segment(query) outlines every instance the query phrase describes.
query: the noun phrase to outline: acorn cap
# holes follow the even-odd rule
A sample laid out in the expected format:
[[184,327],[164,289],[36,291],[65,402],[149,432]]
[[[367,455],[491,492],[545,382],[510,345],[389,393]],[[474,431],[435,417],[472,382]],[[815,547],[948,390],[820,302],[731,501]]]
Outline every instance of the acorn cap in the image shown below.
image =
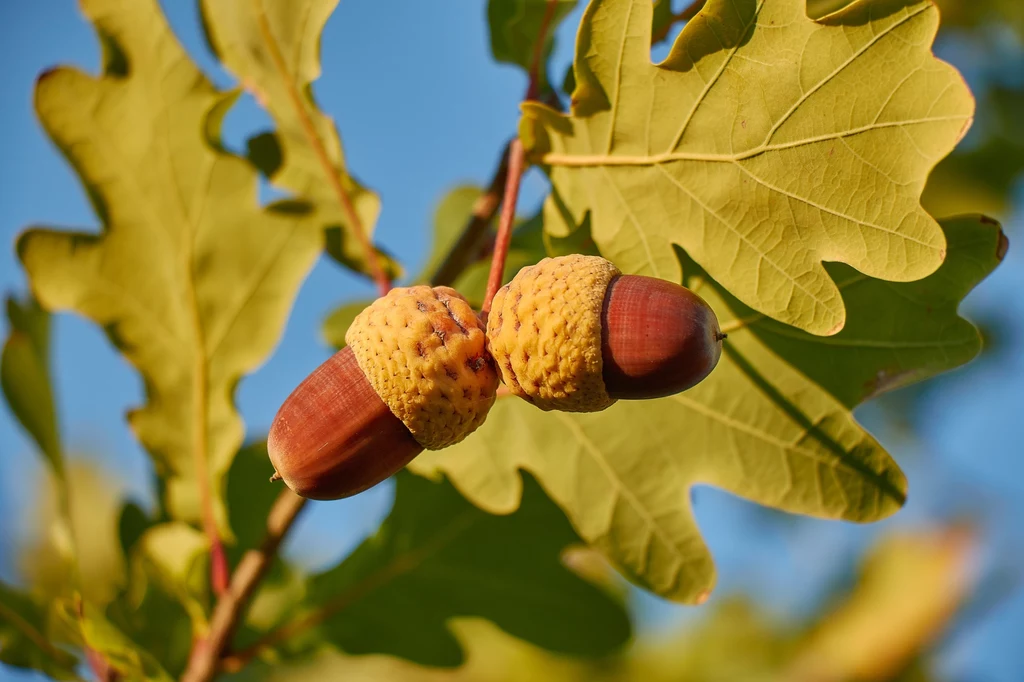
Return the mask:
[[524,268],[494,296],[487,324],[488,347],[510,392],[545,410],[587,412],[603,410],[614,402],[605,389],[602,373],[601,319],[606,288],[619,271],[608,260],[598,257],[575,254],[556,258],[545,258],[535,265]]
[[440,449],[460,441],[481,425],[496,397],[498,377],[486,348],[484,327],[470,305],[456,290],[446,287],[415,286],[394,289],[374,302],[358,315],[346,333],[346,341],[370,384],[384,403],[425,449]]

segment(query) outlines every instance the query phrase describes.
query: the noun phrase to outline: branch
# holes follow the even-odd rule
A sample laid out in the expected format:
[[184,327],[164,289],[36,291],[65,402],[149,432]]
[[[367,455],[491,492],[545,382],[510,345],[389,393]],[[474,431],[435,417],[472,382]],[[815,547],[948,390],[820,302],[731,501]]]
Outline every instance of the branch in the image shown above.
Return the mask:
[[210,629],[206,638],[195,643],[182,682],[208,682],[214,678],[220,665],[220,660],[227,650],[238,626],[244,609],[275,558],[279,547],[307,500],[286,489],[278,497],[268,515],[266,536],[258,549],[249,550],[242,557],[233,575],[228,589],[218,600],[210,622]]
[[466,267],[477,260],[488,229],[498,211],[501,202],[502,192],[507,178],[509,162],[509,144],[504,149],[487,190],[474,203],[470,218],[464,230],[430,280],[431,286],[450,286]]

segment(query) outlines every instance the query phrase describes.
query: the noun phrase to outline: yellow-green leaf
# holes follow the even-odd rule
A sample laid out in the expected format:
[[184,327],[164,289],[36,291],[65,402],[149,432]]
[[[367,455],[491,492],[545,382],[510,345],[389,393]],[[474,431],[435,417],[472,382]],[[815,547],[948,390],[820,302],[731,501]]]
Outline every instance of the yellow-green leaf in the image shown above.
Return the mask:
[[79,5],[95,26],[105,50],[103,74],[95,77],[65,66],[42,75],[34,95],[37,113],[47,133],[74,166],[92,200],[103,227],[100,233],[77,233],[35,228],[21,236],[17,248],[36,297],[50,310],[72,310],[96,322],[143,377],[147,402],[129,414],[130,425],[168,481],[167,502],[174,517],[192,521],[199,517],[199,490],[209,486],[217,519],[223,524],[222,480],[242,440],[243,426],[233,404],[233,390],[242,376],[262,363],[276,344],[298,288],[323,246],[323,231],[302,207],[288,202],[261,209],[257,199],[258,172],[246,161],[224,151],[219,144],[219,123],[235,96],[216,91],[181,49],[154,0],[83,0]]
[[[380,197],[353,179],[345,163],[340,137],[332,119],[317,108],[311,85],[321,74],[319,53],[320,33],[339,0],[202,0],[201,6],[207,38],[211,47],[224,64],[271,115],[277,126],[276,134],[258,136],[250,143],[250,153],[268,163],[259,164],[275,184],[291,191],[312,204],[318,221],[328,229],[328,251],[342,264],[365,273],[372,272],[354,230],[363,229],[370,236],[380,211]],[[386,272],[394,277],[399,267],[382,253]]]
[[713,0],[683,29],[666,60],[655,66],[650,60],[652,2],[648,0],[593,0],[584,16],[577,39],[572,113],[565,116],[539,103],[525,103],[519,130],[531,160],[547,167],[557,195],[546,204],[546,218],[581,223],[589,213],[594,238],[603,253],[625,271],[678,280],[681,271],[671,246],[678,244],[731,293],[758,311],[818,335],[835,334],[847,318],[837,285],[828,277],[822,261],[844,261],[869,276],[895,281],[913,281],[934,272],[946,251],[940,227],[919,205],[927,173],[959,140],[973,117],[973,100],[958,72],[933,56],[930,48],[939,18],[930,0],[861,0],[817,22],[806,17],[804,0]]
[[713,485],[750,500],[790,512],[857,522],[876,521],[900,508],[907,492],[905,478],[887,453],[854,419],[851,409],[872,395],[964,364],[980,351],[978,330],[956,314],[960,299],[995,267],[1005,252],[1005,238],[994,220],[967,217],[945,223],[950,253],[940,270],[922,281],[897,284],[867,278],[842,264],[827,266],[847,301],[850,323],[833,337],[814,336],[768,318],[737,301],[690,260],[683,260],[684,283],[709,301],[729,335],[719,365],[705,381],[687,392],[655,401],[621,401],[603,412],[579,415],[541,411],[513,397],[498,399],[485,424],[465,441],[446,450],[423,453],[409,467],[428,476],[443,471],[466,496],[488,511],[506,513],[518,505],[521,486],[518,469],[531,471],[570,518],[582,538],[599,548],[633,580],[666,598],[700,603],[714,586],[714,567],[691,512],[690,489],[695,485]]

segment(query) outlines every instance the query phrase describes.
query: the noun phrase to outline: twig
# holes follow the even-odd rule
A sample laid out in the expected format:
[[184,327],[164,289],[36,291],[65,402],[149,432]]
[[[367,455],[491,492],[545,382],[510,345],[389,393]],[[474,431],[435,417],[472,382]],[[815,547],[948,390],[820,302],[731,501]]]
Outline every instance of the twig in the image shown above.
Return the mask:
[[682,21],[688,21],[695,17],[705,4],[706,0],[695,0],[678,13],[672,15],[671,20],[659,29],[656,33],[652,35],[652,44],[657,44],[665,39],[675,24]]
[[489,312],[493,298],[502,284],[503,274],[512,234],[519,189],[525,163],[523,146],[517,137],[511,143],[509,149],[509,167],[503,200],[500,221],[484,300],[481,312],[485,315]]
[[509,156],[509,145],[506,144],[487,190],[475,201],[470,218],[462,233],[430,280],[431,286],[450,286],[462,271],[479,257],[481,245],[498,210],[508,172]]
[[330,159],[323,142],[316,130],[299,90],[292,81],[286,62],[272,31],[262,4],[259,0],[252,0],[253,10],[262,37],[275,68],[287,85],[285,89],[298,117],[304,132],[327,178],[330,185],[362,248],[373,278],[377,285],[380,295],[384,295],[391,289],[391,282],[381,264],[379,256],[373,247],[365,228],[348,193],[343,185],[338,171]]
[[[485,318],[490,309],[493,298],[502,283],[505,264],[511,240],[520,184],[525,165],[524,151],[520,140],[516,138],[509,145],[509,164],[497,237],[496,237],[485,297],[480,311]],[[534,46],[529,73],[529,83],[524,97],[526,101],[536,100],[540,89],[542,60],[548,31],[556,10],[558,0],[547,0],[545,11]]]
[[211,618],[209,633],[205,638],[194,645],[187,668],[181,682],[209,682],[217,673],[221,658],[226,651],[241,619],[243,611],[276,556],[279,546],[306,503],[305,499],[286,489],[278,497],[268,515],[266,535],[259,548],[250,550],[244,554],[233,574],[228,590],[220,597]]

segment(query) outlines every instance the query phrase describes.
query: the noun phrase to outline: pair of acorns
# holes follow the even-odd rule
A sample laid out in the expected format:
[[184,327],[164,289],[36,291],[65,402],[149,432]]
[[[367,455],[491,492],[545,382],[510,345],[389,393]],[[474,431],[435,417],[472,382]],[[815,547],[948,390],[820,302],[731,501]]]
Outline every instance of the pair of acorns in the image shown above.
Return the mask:
[[495,400],[500,376],[510,392],[543,410],[590,412],[606,409],[618,399],[649,399],[679,393],[704,379],[718,363],[724,338],[713,310],[697,295],[680,285],[653,278],[621,274],[610,261],[594,256],[572,255],[546,259],[522,270],[495,295],[486,325],[462,296],[452,288],[420,286],[394,289],[361,312],[346,333],[347,346],[325,362],[300,384],[280,408],[268,436],[268,452],[278,475],[296,494],[313,499],[339,499],[366,490],[392,475],[425,449],[441,449],[464,439],[482,424]]

